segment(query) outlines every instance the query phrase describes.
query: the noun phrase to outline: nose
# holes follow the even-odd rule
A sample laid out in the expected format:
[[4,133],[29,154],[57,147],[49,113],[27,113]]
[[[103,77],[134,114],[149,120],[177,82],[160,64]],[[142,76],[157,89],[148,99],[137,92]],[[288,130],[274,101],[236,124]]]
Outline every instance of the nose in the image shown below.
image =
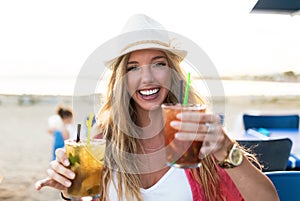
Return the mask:
[[151,67],[150,65],[146,65],[148,66],[144,66],[142,69],[141,80],[142,83],[152,83],[154,79],[153,72],[151,71]]

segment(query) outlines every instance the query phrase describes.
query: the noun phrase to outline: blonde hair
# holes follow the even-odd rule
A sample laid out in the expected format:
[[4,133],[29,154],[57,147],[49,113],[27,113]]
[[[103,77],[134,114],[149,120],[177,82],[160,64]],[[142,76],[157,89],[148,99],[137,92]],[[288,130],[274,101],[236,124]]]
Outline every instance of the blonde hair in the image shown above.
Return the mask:
[[[117,191],[119,201],[125,196],[125,200],[133,200],[142,201],[142,197],[140,191],[141,181],[139,175],[139,170],[138,166],[140,161],[134,156],[138,151],[143,149],[139,141],[139,136],[140,130],[136,125],[137,116],[135,112],[135,107],[126,87],[126,66],[130,53],[115,60],[112,64],[112,74],[108,86],[108,93],[104,104],[99,113],[98,118],[99,124],[103,132],[103,136],[107,141],[106,166],[107,166],[103,179],[103,194],[102,199],[106,201],[108,194],[108,190],[109,184],[113,183]],[[192,170],[193,177],[203,188],[205,196],[207,201],[218,200],[225,200],[224,195],[220,194],[219,190],[220,182],[217,166],[218,165],[213,157],[210,155],[203,160],[200,168]],[[179,81],[184,79],[184,86],[186,82],[186,78],[180,66],[181,58],[168,51],[162,50],[165,54],[167,58],[169,66],[172,70],[171,82],[169,92],[164,102],[173,103],[178,103],[178,95]],[[189,98],[189,102],[205,103],[198,93],[191,86],[191,92]],[[113,181],[116,176],[117,182]]]

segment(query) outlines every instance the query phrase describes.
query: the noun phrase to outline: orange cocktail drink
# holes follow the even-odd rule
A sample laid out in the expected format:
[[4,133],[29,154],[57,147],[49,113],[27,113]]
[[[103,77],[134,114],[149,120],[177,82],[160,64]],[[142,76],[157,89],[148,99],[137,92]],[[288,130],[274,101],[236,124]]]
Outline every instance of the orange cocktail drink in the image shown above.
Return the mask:
[[88,196],[93,197],[100,197],[102,189],[101,185],[102,181],[102,174],[104,166],[104,162],[106,143],[104,139],[94,139],[89,142],[85,141],[76,142],[72,140],[65,141],[66,147],[66,152],[70,162],[70,168],[76,175],[74,179],[70,188],[68,188],[68,194],[72,197],[79,198]]
[[181,121],[175,116],[179,113],[184,112],[199,112],[204,113],[206,110],[206,106],[199,104],[188,104],[187,106],[183,106],[180,104],[175,105],[173,104],[164,104],[160,107],[162,107],[164,122],[164,129],[166,154],[167,164],[171,166],[183,168],[190,168],[199,167],[201,164],[201,159],[199,158],[199,154],[203,141],[187,141],[179,140],[175,138],[175,133],[179,131],[170,126],[170,122],[174,120]]

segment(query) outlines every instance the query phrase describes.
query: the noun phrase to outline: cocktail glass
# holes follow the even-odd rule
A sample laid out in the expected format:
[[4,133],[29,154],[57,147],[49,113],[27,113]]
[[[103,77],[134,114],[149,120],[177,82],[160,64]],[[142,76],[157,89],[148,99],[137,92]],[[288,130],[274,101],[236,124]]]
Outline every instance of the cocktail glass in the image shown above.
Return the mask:
[[66,152],[70,162],[70,169],[76,174],[75,178],[72,182],[72,186],[68,188],[68,193],[72,200],[81,200],[81,198],[89,196],[93,198],[97,198],[101,197],[102,187],[102,174],[104,167],[104,162],[106,143],[105,139],[95,139],[88,141],[81,141],[77,143],[73,140],[65,140]]
[[183,112],[199,112],[204,113],[206,110],[206,106],[202,104],[188,104],[184,106],[180,104],[162,104],[162,109],[164,121],[164,130],[167,165],[182,168],[191,168],[200,167],[201,163],[201,159],[199,158],[199,154],[203,141],[187,141],[179,140],[175,138],[175,133],[179,131],[170,126],[170,122],[174,120],[181,121],[175,117],[177,114]]

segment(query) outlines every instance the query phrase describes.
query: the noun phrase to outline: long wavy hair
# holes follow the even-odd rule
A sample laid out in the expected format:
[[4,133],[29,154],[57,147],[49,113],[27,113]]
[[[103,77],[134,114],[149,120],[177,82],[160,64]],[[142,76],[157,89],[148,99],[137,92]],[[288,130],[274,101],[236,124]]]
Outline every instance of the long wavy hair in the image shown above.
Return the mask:
[[[108,189],[110,184],[114,185],[117,191],[118,200],[123,200],[121,199],[142,201],[142,197],[140,192],[141,182],[139,175],[140,171],[138,166],[141,162],[136,156],[143,148],[139,140],[140,128],[136,126],[137,116],[134,104],[127,89],[126,66],[130,55],[128,54],[115,60],[111,67],[112,71],[111,77],[108,86],[108,91],[106,99],[98,115],[98,120],[100,127],[103,132],[103,136],[107,141],[107,147],[105,163],[107,167],[103,177],[103,200],[109,200]],[[192,170],[195,179],[203,188],[206,200],[210,201],[217,200],[221,201],[226,199],[219,191],[220,181],[218,172],[217,163],[212,155],[209,155],[202,160],[202,167]],[[167,51],[163,51],[166,55],[169,66],[172,71],[171,82],[169,92],[164,102],[169,103],[178,103],[179,83],[182,79],[185,86],[186,81],[186,76],[180,66],[181,59],[172,53]],[[191,92],[189,98],[190,102],[204,103],[204,99],[198,94],[196,90],[191,87]]]

